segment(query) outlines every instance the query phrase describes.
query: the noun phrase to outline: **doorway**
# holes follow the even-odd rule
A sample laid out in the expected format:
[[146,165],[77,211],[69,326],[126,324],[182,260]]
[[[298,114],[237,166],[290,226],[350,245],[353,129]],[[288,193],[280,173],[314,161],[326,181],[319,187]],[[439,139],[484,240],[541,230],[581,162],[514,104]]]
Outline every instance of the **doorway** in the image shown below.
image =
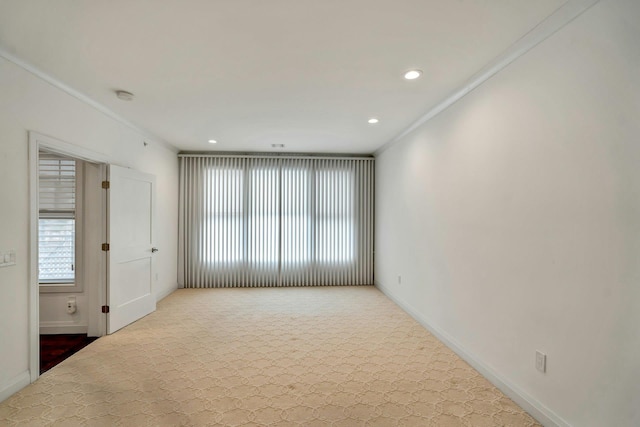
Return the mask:
[[96,327],[89,331],[89,321],[88,294],[100,284],[98,274],[91,269],[87,258],[91,256],[91,237],[101,227],[101,223],[95,224],[95,217],[100,214],[100,186],[95,183],[101,176],[100,165],[51,151],[45,148],[39,148],[38,155],[38,263],[40,350],[40,374],[52,368],[90,343],[105,332]]
[[[155,245],[155,176],[128,168],[114,165],[102,154],[33,132],[29,132],[30,209],[29,326],[29,366],[31,383],[40,376],[40,332],[43,327],[50,327],[49,331],[60,331],[59,327],[67,327],[66,331],[78,331],[90,337],[98,337],[115,331],[154,311],[157,306],[153,283],[155,275],[155,253],[159,250]],[[72,220],[78,223],[77,215],[81,216],[80,227],[73,228],[74,238],[67,236],[68,245],[73,247],[73,254],[60,250],[66,260],[59,277],[41,277],[39,253],[40,209],[39,160],[46,155],[73,163],[82,177],[76,181],[81,187],[81,205],[75,205],[73,214],[54,206],[50,212],[44,212],[43,218],[60,227],[66,223],[69,228]],[[55,306],[55,310],[65,309],[64,315],[77,315],[84,312],[85,316],[79,322],[42,324],[40,317],[42,312],[41,299],[59,299]],[[82,292],[82,312],[78,293],[74,297],[73,292]],[[62,299],[49,294],[63,294]]]
[[107,163],[103,155],[30,131],[30,180],[31,222],[30,245],[31,249],[30,286],[30,374],[32,383],[43,372],[106,333],[106,320],[101,308],[106,302],[106,277],[107,255],[101,249],[101,244],[106,241],[107,229],[107,199],[101,183],[106,179]]

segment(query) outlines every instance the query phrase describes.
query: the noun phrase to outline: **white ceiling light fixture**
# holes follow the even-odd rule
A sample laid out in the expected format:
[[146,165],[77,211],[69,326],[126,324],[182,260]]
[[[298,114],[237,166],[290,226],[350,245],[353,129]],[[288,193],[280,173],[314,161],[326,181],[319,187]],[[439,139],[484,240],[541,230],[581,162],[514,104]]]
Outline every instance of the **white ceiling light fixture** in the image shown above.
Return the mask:
[[117,97],[121,100],[128,101],[132,101],[134,98],[134,94],[131,93],[127,91],[122,90],[118,90],[116,91],[115,92]]
[[217,142],[216,140],[212,139],[211,139],[207,141],[209,142],[208,143],[212,144],[216,144]]
[[422,71],[422,70],[417,69],[413,69],[405,72],[404,77],[407,80],[414,80],[420,78],[423,72]]
[[379,119],[374,117],[369,119],[368,118],[368,123],[371,124],[375,124],[379,123]]

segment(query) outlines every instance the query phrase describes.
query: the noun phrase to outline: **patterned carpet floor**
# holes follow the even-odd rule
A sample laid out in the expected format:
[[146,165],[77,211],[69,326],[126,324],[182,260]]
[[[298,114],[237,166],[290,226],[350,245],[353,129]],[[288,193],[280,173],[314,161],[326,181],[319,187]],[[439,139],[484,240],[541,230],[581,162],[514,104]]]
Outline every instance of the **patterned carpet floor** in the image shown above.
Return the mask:
[[307,288],[187,289],[177,291],[159,303],[157,311],[112,335],[101,338],[44,374],[39,380],[0,404],[0,425],[121,426],[397,426],[535,426],[537,422],[374,287],[311,287]]

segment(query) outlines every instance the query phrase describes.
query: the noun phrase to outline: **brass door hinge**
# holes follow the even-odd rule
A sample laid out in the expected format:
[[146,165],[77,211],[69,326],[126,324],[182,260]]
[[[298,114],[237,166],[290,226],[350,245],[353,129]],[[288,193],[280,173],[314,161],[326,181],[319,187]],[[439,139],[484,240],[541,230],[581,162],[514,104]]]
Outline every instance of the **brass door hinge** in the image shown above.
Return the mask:
[[109,189],[110,187],[110,181],[102,181],[102,188],[105,189]]
[[110,249],[110,244],[108,243],[103,243],[102,246],[102,251],[109,251]]
[[103,307],[102,305],[102,313],[109,313],[109,307],[108,305],[104,305]]

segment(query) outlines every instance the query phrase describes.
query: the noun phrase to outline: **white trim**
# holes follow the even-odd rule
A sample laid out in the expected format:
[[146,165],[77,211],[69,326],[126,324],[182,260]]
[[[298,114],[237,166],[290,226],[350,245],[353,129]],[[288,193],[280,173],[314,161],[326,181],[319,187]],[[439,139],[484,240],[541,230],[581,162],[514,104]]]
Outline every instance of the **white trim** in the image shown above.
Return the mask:
[[24,371],[11,379],[5,384],[0,385],[0,402],[4,401],[12,395],[28,385],[29,385],[30,381],[30,376],[29,371]]
[[173,286],[170,288],[169,289],[157,294],[156,297],[156,302],[158,302],[162,300],[174,292],[178,289],[178,285],[176,282],[175,286]]
[[375,286],[384,294],[412,317],[460,357],[468,363],[494,385],[537,420],[545,426],[566,427],[571,427],[571,425],[554,412],[539,401],[499,374],[487,365],[474,354],[470,352],[461,344],[457,340],[435,325],[425,316],[415,309],[408,303],[395,295],[391,290],[383,285],[379,282],[375,280]]
[[38,193],[38,183],[39,179],[38,172],[38,160],[39,144],[35,134],[29,133],[29,214],[30,218],[29,235],[29,328],[29,363],[30,381],[33,382],[37,380],[39,376],[39,297],[38,262],[38,220],[39,216]]
[[[100,183],[106,179],[106,171],[107,167],[105,163],[99,164],[97,170],[90,170],[93,166],[85,161],[85,199],[84,216],[86,228],[84,236],[86,249],[96,248],[94,250],[85,250],[85,281],[87,285],[85,291],[87,296],[88,318],[87,332],[89,336],[98,337],[106,335],[106,315],[101,313],[101,306],[106,304],[106,283],[107,253],[98,249],[102,242],[107,242],[106,192],[101,187]],[[100,206],[99,219],[99,225],[96,220],[95,206]],[[97,274],[99,278],[91,277],[86,277],[90,274]],[[97,317],[90,313],[98,313]],[[86,208],[90,205],[94,208]],[[96,265],[99,271],[96,273]]]
[[[109,158],[103,154],[50,137],[29,130],[29,216],[30,220],[29,233],[29,354],[29,369],[31,382],[38,380],[40,363],[39,356],[40,349],[39,338],[40,333],[39,310],[39,289],[37,265],[38,253],[38,219],[39,215],[38,196],[38,153],[41,148],[93,163],[109,163]],[[105,300],[101,299],[100,305],[105,304]]]
[[456,89],[417,120],[391,140],[381,146],[373,153],[376,157],[396,144],[409,134],[451,106],[505,68],[510,64],[571,22],[600,0],[568,0],[549,16],[474,74],[461,86]]
[[93,163],[109,163],[110,161],[109,157],[105,154],[88,149],[84,147],[73,144],[33,131],[29,131],[29,142],[39,142],[38,149],[52,150],[59,154],[67,155],[67,156]]
[[63,334],[86,334],[88,330],[88,326],[85,324],[78,324],[72,321],[50,321],[46,322],[42,322],[40,325],[40,335]]
[[83,102],[112,119],[126,126],[135,131],[145,138],[152,140],[170,151],[177,153],[179,149],[165,140],[138,126],[121,116],[109,108],[86,95],[62,82],[22,59],[0,47],[0,56],[10,62],[39,78],[60,90]]

